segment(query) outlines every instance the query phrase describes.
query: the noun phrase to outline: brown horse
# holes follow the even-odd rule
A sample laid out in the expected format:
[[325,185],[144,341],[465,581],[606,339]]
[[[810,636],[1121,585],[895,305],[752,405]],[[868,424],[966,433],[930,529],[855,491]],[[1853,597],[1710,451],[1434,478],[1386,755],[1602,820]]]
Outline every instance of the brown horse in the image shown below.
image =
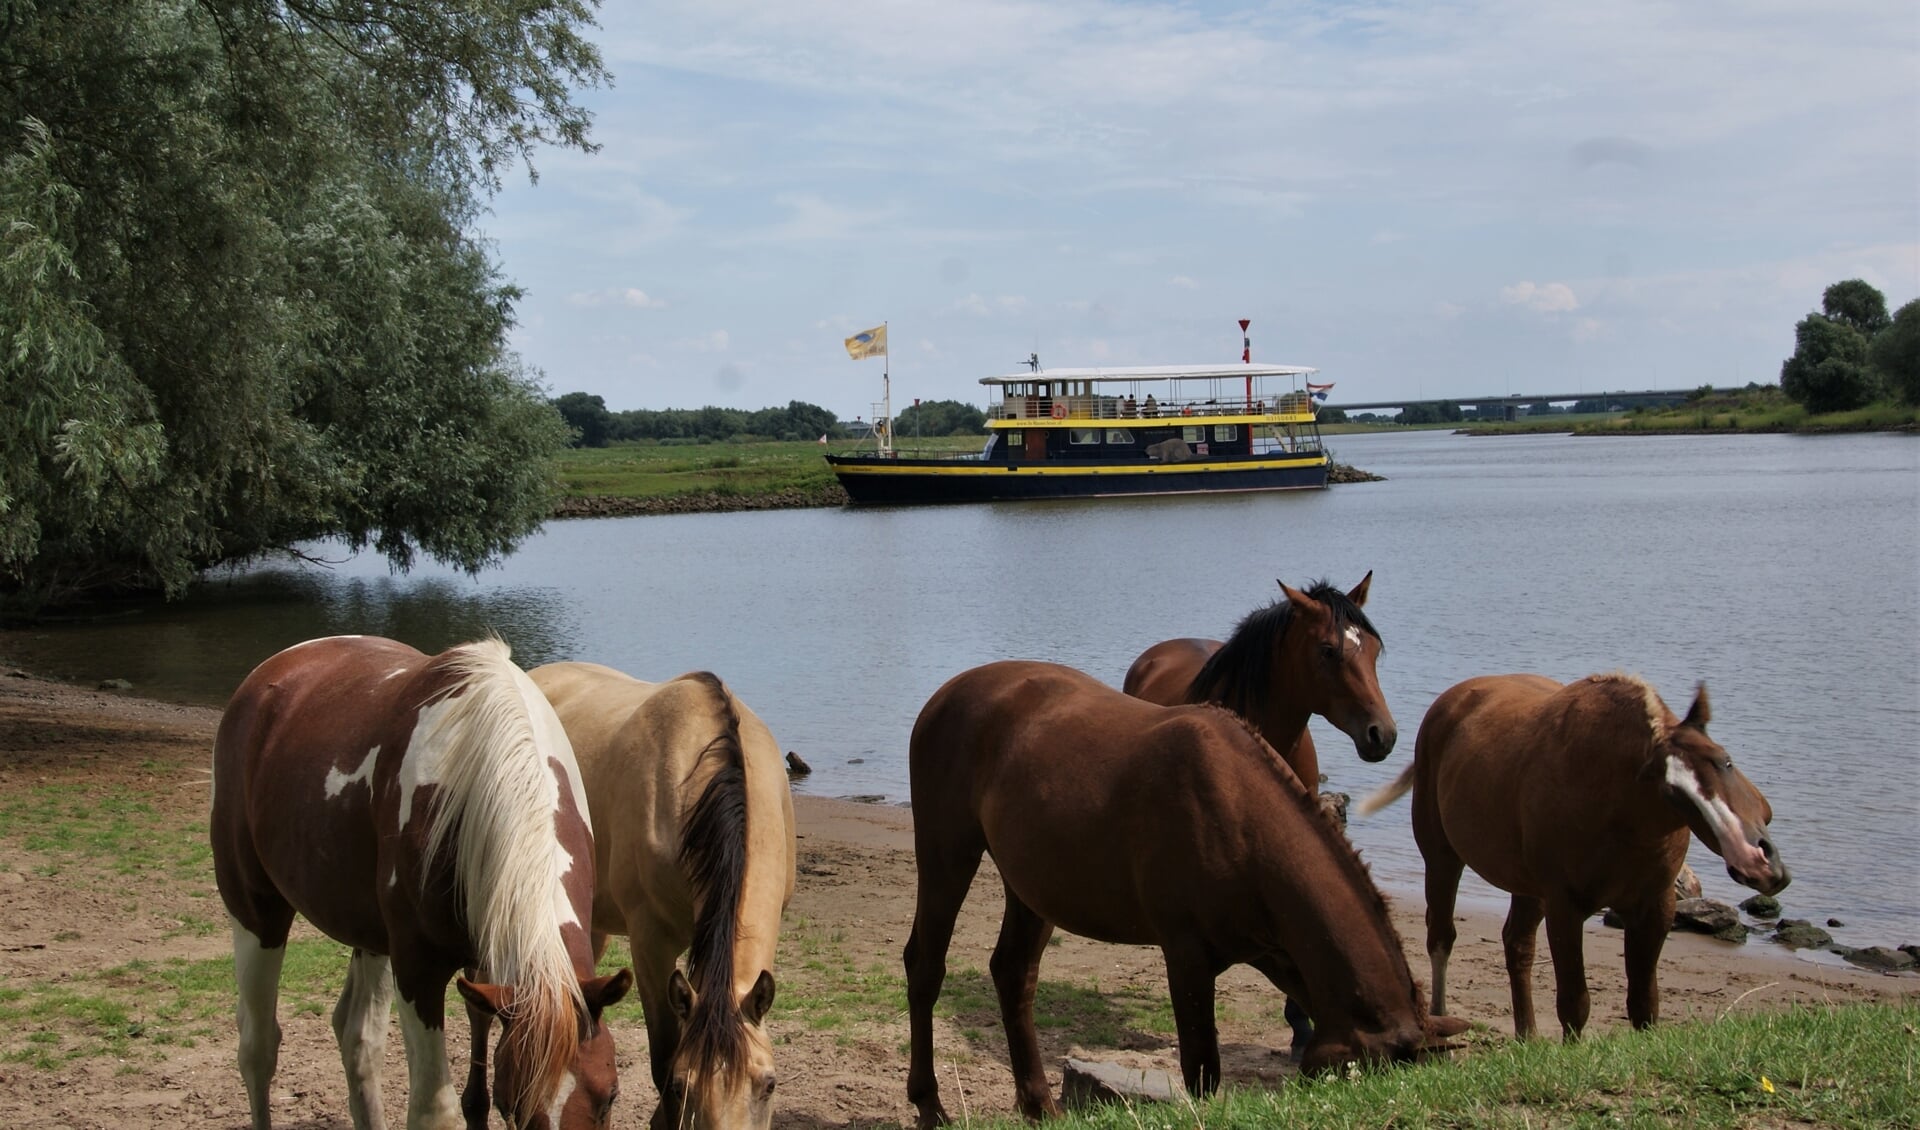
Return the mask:
[[[610,933],[628,936],[648,1031],[652,1075],[661,1098],[653,1126],[768,1127],[776,1078],[771,1047],[763,1022],[774,996],[773,966],[782,913],[794,890],[796,849],[792,804],[781,751],[767,727],[713,675],[702,671],[654,685],[592,663],[557,663],[536,668],[530,675],[558,713],[578,759],[596,832],[592,939],[596,955]],[[476,1016],[474,1047],[484,1049],[488,1016]],[[688,948],[691,980],[676,968],[676,958]],[[468,1090],[484,1089],[484,1074],[477,1070]]]
[[446,1060],[443,1024],[445,985],[459,969],[477,970],[488,982],[459,981],[466,1000],[507,1018],[497,1057],[501,1112],[511,1128],[604,1127],[616,1088],[613,1040],[598,1018],[631,984],[628,972],[595,979],[587,924],[593,881],[591,834],[577,769],[557,717],[497,639],[467,644],[431,658],[392,640],[352,636],[308,641],[267,659],[238,687],[222,718],[215,744],[210,828],[218,886],[233,923],[241,1069],[256,1130],[270,1126],[269,1091],[281,1035],[275,1016],[279,975],[294,914],[354,949],[345,987],[332,1019],[349,1082],[349,1107],[356,1130],[384,1127],[379,1073],[395,989],[411,1078],[407,1126],[456,1129],[461,1123]]
[[1286,993],[1302,998],[1322,1026],[1305,1054],[1305,1070],[1320,1071],[1351,1060],[1411,1059],[1463,1025],[1430,1022],[1384,903],[1357,856],[1285,763],[1238,717],[1210,705],[1164,708],[1124,695],[1073,669],[1039,662],[999,662],[967,671],[940,687],[920,713],[910,739],[910,778],[918,883],[914,925],[904,952],[912,1039],[908,1093],[925,1127],[946,1121],[933,1065],[932,1010],[943,981],[954,924],[984,852],[991,852],[1003,881],[1007,907],[990,967],[1007,1033],[1019,1107],[1029,1118],[1058,1112],[1041,1061],[1031,1014],[1039,964],[1055,925],[1098,941],[1158,945],[1165,958],[1185,1085],[1199,1095],[1218,1086],[1220,1066],[1213,1005],[1215,978],[1232,964],[1250,964]]
[[1228,641],[1193,638],[1167,639],[1148,648],[1131,664],[1122,687],[1126,693],[1164,706],[1209,702],[1222,705],[1247,719],[1285,759],[1308,790],[1317,792],[1320,775],[1316,748],[1307,727],[1310,715],[1318,714],[1350,736],[1362,761],[1377,762],[1389,755],[1397,741],[1397,727],[1380,691],[1375,668],[1383,645],[1378,634],[1361,609],[1367,600],[1372,572],[1346,594],[1323,580],[1300,592],[1279,581],[1284,598],[1245,616]]
[[1447,961],[1456,935],[1452,914],[1463,865],[1513,896],[1503,935],[1517,1034],[1525,1039],[1535,1032],[1531,979],[1538,928],[1544,916],[1555,973],[1557,1012],[1567,1039],[1578,1035],[1590,1015],[1581,933],[1584,921],[1605,906],[1623,916],[1629,1019],[1638,1029],[1658,1020],[1657,962],[1675,914],[1674,880],[1684,860],[1689,829],[1722,858],[1733,879],[1770,895],[1788,884],[1789,876],[1767,834],[1772,809],[1706,730],[1711,710],[1703,683],[1685,719],[1677,719],[1645,681],[1626,675],[1595,675],[1565,686],[1537,674],[1472,678],[1443,692],[1428,711],[1417,734],[1415,758],[1399,778],[1362,804],[1364,815],[1413,790],[1413,832],[1425,860],[1428,934],[1435,1012],[1444,1011]]

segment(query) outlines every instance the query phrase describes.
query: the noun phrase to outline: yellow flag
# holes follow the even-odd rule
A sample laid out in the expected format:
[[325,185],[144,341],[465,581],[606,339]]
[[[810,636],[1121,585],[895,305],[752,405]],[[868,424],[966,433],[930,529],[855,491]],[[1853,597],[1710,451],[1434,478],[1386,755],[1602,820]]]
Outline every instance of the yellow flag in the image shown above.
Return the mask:
[[860,333],[844,340],[849,356],[853,359],[862,359],[873,356],[883,356],[887,354],[887,331],[884,325]]

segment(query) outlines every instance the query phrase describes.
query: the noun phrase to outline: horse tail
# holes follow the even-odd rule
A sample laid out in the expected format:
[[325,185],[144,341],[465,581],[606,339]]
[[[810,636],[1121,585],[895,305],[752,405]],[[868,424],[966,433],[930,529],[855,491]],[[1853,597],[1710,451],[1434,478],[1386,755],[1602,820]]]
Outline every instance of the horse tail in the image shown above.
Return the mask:
[[680,1042],[704,1079],[723,1063],[742,1064],[745,1050],[741,1016],[733,990],[738,911],[745,884],[748,808],[744,753],[734,701],[718,677],[708,672],[696,672],[686,678],[702,683],[720,707],[719,729],[699,758],[717,757],[719,765],[689,813],[682,835],[680,862],[694,889],[697,907],[688,965],[698,1001]]
[[1367,797],[1359,804],[1356,810],[1359,815],[1369,816],[1404,796],[1413,787],[1416,765],[1411,760],[1406,768],[1391,782]]

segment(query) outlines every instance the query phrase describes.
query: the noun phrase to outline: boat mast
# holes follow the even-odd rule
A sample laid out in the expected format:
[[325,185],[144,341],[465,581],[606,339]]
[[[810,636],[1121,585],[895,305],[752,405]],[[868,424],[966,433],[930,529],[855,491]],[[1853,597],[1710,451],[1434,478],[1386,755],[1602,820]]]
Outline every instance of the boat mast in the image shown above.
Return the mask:
[[[879,453],[882,458],[892,457],[893,449],[893,421],[890,404],[890,347],[883,350],[883,385],[882,424],[879,437]],[[886,341],[888,322],[883,320],[882,337]]]

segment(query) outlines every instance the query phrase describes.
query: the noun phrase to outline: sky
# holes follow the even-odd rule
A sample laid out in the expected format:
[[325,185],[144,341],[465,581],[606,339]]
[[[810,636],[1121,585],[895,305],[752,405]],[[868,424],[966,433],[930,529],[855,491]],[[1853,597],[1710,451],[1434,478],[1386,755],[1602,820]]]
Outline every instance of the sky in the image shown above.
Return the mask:
[[873,413],[884,362],[848,359],[842,339],[886,322],[895,411],[915,397],[987,403],[979,378],[1010,373],[1032,352],[1050,367],[1194,364],[1238,360],[1245,317],[1255,361],[1312,366],[1336,386],[1330,402],[1771,383],[1827,284],[1863,277],[1897,306],[1920,296],[1920,10],[1910,0],[1662,3],[1535,0],[1338,4],[1059,0],[616,3],[602,7],[596,35],[614,82],[582,93],[599,152],[540,150],[537,182],[513,178],[480,224],[505,276],[525,289],[512,342],[552,392],[598,393],[612,410],[819,404],[848,419]]

